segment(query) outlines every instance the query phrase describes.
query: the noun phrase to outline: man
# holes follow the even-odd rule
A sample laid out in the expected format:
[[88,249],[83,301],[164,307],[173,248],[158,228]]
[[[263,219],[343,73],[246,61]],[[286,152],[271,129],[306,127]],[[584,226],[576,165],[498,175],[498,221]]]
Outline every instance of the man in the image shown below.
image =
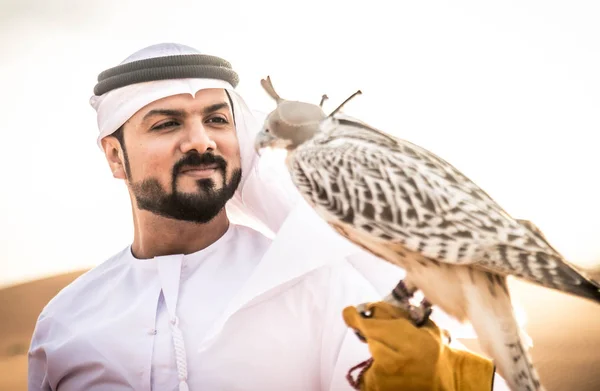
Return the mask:
[[[100,74],[91,102],[97,113],[100,146],[114,177],[125,181],[131,198],[134,235],[133,243],[65,288],[44,308],[36,325],[29,354],[29,390],[352,390],[346,378],[347,370],[370,357],[369,347],[358,339],[348,324],[368,337],[369,333],[359,321],[342,316],[342,309],[366,301],[377,301],[389,285],[379,291],[354,266],[377,261],[331,231],[298,196],[281,167],[259,159],[253,148],[253,138],[260,125],[235,89],[238,79],[230,64],[219,58],[201,55],[195,49],[174,43],[146,47],[126,59],[123,63]],[[400,274],[391,274],[395,283]]]

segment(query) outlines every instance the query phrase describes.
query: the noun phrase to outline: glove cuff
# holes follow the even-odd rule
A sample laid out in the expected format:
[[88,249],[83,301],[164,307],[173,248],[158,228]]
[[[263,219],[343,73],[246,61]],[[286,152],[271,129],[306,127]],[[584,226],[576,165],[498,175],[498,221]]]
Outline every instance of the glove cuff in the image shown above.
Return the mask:
[[453,349],[455,378],[456,389],[463,391],[492,391],[495,368],[493,361],[474,353],[467,351]]

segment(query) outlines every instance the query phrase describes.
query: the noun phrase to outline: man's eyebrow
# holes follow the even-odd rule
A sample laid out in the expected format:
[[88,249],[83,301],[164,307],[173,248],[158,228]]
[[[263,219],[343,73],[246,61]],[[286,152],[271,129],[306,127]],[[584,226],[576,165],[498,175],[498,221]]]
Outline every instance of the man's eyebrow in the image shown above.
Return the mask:
[[157,115],[164,116],[183,117],[185,116],[185,112],[180,110],[164,109],[153,109],[144,115],[142,121],[145,121],[154,116],[159,116]]
[[225,108],[230,108],[229,104],[226,102],[222,102],[214,104],[213,104],[206,107],[202,109],[201,113],[205,116]]
[[[154,116],[166,116],[177,117],[181,118],[186,116],[186,112],[182,110],[164,109],[153,109],[144,115],[142,121],[145,121]],[[219,102],[221,103],[216,103],[203,108],[200,113],[204,116],[208,115],[225,108],[230,108],[230,105],[226,102]]]

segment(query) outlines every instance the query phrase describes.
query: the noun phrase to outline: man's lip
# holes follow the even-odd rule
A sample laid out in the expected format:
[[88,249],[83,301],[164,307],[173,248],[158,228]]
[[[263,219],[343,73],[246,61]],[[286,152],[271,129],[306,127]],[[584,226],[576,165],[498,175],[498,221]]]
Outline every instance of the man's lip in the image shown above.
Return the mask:
[[209,164],[211,165],[193,166],[185,167],[179,170],[180,173],[185,173],[191,171],[200,171],[215,170],[219,168],[220,167],[216,164]]

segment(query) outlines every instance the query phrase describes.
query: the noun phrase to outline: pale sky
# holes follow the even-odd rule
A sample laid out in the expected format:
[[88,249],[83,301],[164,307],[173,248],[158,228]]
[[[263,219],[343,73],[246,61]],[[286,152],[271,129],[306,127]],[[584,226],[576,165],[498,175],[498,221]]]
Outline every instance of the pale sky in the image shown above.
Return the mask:
[[98,73],[117,64],[137,49],[160,42],[179,42],[228,59],[241,76],[239,89],[253,108],[270,111],[274,104],[260,86],[259,79],[270,74],[279,93],[285,98],[318,102],[323,93],[329,94],[328,111],[356,90],[363,90],[344,110],[385,131],[432,150],[464,172],[515,217],[529,219],[539,226],[558,250],[575,264],[589,266],[600,263],[600,156],[597,152],[600,125],[600,6],[596,1],[379,1],[178,1],[0,0],[0,111],[2,190],[0,194],[0,286],[96,265],[128,245],[133,237],[129,200],[124,183],[114,179],[96,143],[97,131],[95,114],[88,102]]

